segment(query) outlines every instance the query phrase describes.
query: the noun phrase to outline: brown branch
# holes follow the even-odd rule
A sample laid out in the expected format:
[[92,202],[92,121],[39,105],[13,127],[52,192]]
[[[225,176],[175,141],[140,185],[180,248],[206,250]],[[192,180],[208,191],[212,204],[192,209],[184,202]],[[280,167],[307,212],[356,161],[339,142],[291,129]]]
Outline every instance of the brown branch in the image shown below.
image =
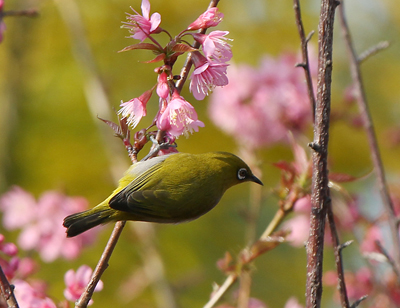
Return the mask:
[[101,276],[108,266],[108,262],[114,249],[125,224],[125,221],[120,221],[116,223],[108,242],[98,263],[92,275],[92,277],[85,290],[75,305],[75,308],[86,308],[92,296],[96,286],[99,281]]
[[328,186],[328,171],[327,167],[330,113],[331,89],[332,61],[333,35],[333,29],[335,9],[338,4],[337,0],[322,0],[321,5],[320,21],[318,28],[318,43],[319,49],[316,111],[314,129],[314,141],[310,144],[314,151],[312,157],[313,164],[311,204],[310,225],[310,235],[306,246],[307,256],[306,308],[320,307],[322,292],[322,270],[323,254],[325,222],[327,205],[329,201]]
[[315,118],[315,99],[310,70],[309,64],[308,49],[308,43],[312,36],[314,32],[313,30],[306,38],[304,28],[302,21],[301,15],[300,4],[299,0],[294,0],[294,5],[293,5],[295,12],[296,23],[298,30],[301,42],[302,59],[302,63],[295,65],[301,67],[304,69],[307,86],[308,95],[310,102],[313,114],[313,122]]
[[347,293],[345,282],[345,278],[343,269],[342,254],[342,249],[347,246],[352,242],[341,245],[339,239],[334,219],[331,202],[328,203],[327,210],[327,216],[331,233],[334,249],[336,267],[338,278],[338,288],[340,296],[342,308],[349,308],[350,306],[348,298]]
[[[342,4],[339,11],[340,22],[343,36],[350,59],[350,69],[356,93],[356,98],[359,110],[367,136],[368,141],[371,153],[371,157],[375,172],[377,177],[378,185],[384,207],[387,213],[394,250],[394,262],[396,269],[396,273],[400,273],[400,242],[397,219],[394,210],[392,201],[390,197],[390,193],[387,184],[385,174],[373,123],[372,117],[369,110],[363,82],[358,61],[347,22],[345,16],[344,7]],[[400,281],[400,277],[398,275],[398,281]]]
[[12,308],[17,308],[19,307],[16,299],[13,292],[13,288],[10,284],[6,276],[3,271],[2,267],[0,265],[0,292],[2,295],[7,305],[7,307]]

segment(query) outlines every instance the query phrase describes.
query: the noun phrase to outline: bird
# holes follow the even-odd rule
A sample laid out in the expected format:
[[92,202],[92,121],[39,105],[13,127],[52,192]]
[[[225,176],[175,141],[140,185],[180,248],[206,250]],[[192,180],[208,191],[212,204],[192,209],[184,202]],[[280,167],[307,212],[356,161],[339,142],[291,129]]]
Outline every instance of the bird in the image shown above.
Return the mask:
[[235,155],[227,152],[209,152],[200,154],[176,153],[155,157],[147,160],[135,163],[128,169],[120,180],[118,186],[107,199],[91,209],[65,217],[63,224],[66,229],[67,237],[74,237],[96,226],[112,222],[129,220],[162,223],[178,223],[193,220],[203,215],[216,206],[227,189],[235,185],[246,182],[253,182],[264,185],[252,172],[248,165],[241,159]]

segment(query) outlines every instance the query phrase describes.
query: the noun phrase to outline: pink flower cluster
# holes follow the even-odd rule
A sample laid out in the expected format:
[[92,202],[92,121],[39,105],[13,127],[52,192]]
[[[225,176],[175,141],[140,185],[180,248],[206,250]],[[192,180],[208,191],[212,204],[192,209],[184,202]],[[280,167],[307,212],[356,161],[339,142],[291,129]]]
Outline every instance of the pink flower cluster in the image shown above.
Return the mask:
[[45,292],[39,288],[33,286],[27,282],[23,280],[17,279],[12,282],[15,288],[14,290],[14,294],[20,308],[29,308],[33,307],[38,308],[57,308],[57,305],[50,298],[46,296]]
[[[294,54],[288,53],[276,59],[265,55],[257,69],[245,64],[232,66],[228,72],[229,85],[215,90],[211,97],[209,109],[209,114],[214,123],[224,131],[231,135],[246,147],[257,148],[287,141],[289,131],[300,134],[310,127],[312,116],[312,110],[308,95],[303,71],[294,65],[301,59]],[[311,62],[311,69],[316,68],[316,63]],[[313,76],[317,75],[312,70]],[[315,58],[310,57],[311,61]]]
[[[150,90],[144,92],[140,97],[132,99],[126,102],[121,102],[119,113],[127,122],[134,129],[143,116],[147,115],[146,106],[155,88],[159,99],[159,110],[154,120],[154,124],[161,130],[175,138],[185,134],[187,138],[190,132],[197,131],[199,127],[204,127],[204,123],[200,121],[193,106],[180,95],[175,85],[172,69],[177,57],[186,52],[191,52],[194,69],[190,84],[190,90],[196,99],[202,100],[216,87],[228,85],[227,70],[227,63],[232,57],[231,47],[226,36],[228,31],[214,31],[209,34],[190,33],[190,31],[218,26],[224,16],[214,7],[209,9],[201,15],[183,31],[174,38],[169,34],[170,41],[164,49],[153,36],[162,32],[169,33],[160,27],[161,17],[160,13],[155,13],[150,16],[150,4],[149,0],[142,0],[142,16],[134,10],[135,14],[128,14],[127,19],[123,27],[128,28],[132,38],[140,40],[141,43],[130,46],[123,50],[144,49],[149,49],[157,55],[155,59],[149,62],[164,61],[164,64],[155,70],[158,75],[157,84]],[[187,45],[182,36],[191,35],[201,46],[203,53]],[[142,43],[147,37],[152,43]]]
[[[30,276],[37,271],[38,266],[33,259],[27,258],[21,258],[17,256],[18,248],[14,243],[6,242],[4,236],[0,233],[0,265],[8,280],[14,287],[14,293],[20,308],[54,308],[58,307],[46,294],[47,285],[43,280],[34,279]],[[78,300],[90,280],[92,273],[92,269],[86,265],[82,265],[76,272],[71,269],[66,272],[64,276],[65,286],[64,295],[67,300],[72,301]],[[103,290],[103,282],[100,280],[96,287],[95,292]],[[0,307],[3,307],[2,299],[0,296]],[[94,301],[90,300],[89,305]]]
[[87,232],[81,236],[67,240],[62,223],[64,216],[87,209],[88,205],[86,199],[79,197],[68,197],[60,193],[51,191],[43,193],[37,202],[32,195],[19,187],[14,187],[0,198],[0,209],[3,213],[3,225],[8,230],[22,229],[18,239],[18,243],[19,247],[25,250],[34,250],[38,251],[42,259],[47,262],[53,261],[59,257],[63,257],[67,259],[72,259],[77,257],[83,247],[93,241],[96,233],[95,232]]

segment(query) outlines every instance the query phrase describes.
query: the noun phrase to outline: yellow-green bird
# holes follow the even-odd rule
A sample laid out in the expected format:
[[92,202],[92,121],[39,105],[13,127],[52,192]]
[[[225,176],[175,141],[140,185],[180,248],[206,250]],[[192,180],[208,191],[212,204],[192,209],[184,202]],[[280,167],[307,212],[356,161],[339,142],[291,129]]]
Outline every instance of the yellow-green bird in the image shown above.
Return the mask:
[[153,158],[146,161],[133,164],[126,172],[119,182],[119,185],[108,198],[92,209],[71,215],[64,219],[64,225],[67,229],[67,237],[73,237],[98,225],[114,221],[125,220],[144,221],[162,223],[176,223],[193,220],[210,211],[219,201],[226,190],[232,186],[245,182],[250,181],[263,185],[261,181],[254,175],[246,163],[233,154],[224,152],[211,152],[202,154],[193,154],[179,153],[166,155]]

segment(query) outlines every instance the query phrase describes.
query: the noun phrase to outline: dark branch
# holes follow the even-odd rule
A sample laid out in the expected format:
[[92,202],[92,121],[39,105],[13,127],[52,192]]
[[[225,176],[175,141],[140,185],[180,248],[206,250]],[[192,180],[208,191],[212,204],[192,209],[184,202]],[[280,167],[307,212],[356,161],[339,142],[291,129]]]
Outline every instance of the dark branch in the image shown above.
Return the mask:
[[301,66],[304,70],[306,79],[308,94],[312,110],[313,122],[315,118],[315,99],[310,70],[309,64],[308,49],[308,43],[315,31],[312,31],[306,38],[304,28],[302,21],[299,0],[294,0],[294,7],[297,27],[301,41],[302,60],[303,62],[297,66]]
[[338,278],[338,289],[340,294],[341,304],[342,308],[348,308],[350,307],[346,289],[345,278],[343,269],[342,254],[342,250],[346,247],[351,244],[351,242],[347,242],[341,245],[339,239],[334,219],[334,216],[332,210],[332,206],[329,202],[327,210],[327,216],[330,228],[334,249],[336,267]]
[[327,207],[330,200],[328,188],[328,170],[327,165],[331,93],[332,63],[333,35],[333,28],[336,4],[338,3],[334,0],[322,0],[320,18],[318,29],[318,72],[317,95],[315,114],[314,133],[314,137],[313,144],[319,146],[319,150],[313,152],[312,158],[313,162],[312,187],[311,202],[312,208],[310,216],[310,235],[306,246],[307,252],[307,272],[306,295],[306,308],[320,307],[322,294],[322,270],[325,224]]
[[4,300],[9,308],[17,308],[19,307],[16,299],[13,292],[13,288],[8,281],[6,276],[5,275],[1,266],[0,267],[0,292],[4,299]]

